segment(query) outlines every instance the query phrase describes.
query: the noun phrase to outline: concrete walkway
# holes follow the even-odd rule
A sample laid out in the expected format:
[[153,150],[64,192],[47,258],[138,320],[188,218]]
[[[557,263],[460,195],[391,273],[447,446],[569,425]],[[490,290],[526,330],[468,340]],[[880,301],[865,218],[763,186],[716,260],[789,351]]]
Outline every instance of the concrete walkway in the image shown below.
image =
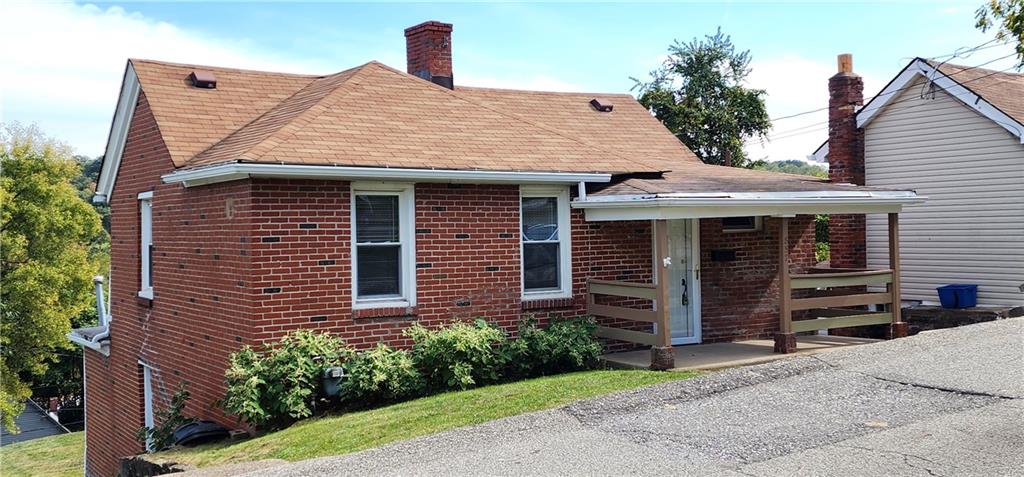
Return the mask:
[[[678,346],[674,347],[676,371],[691,370],[714,370],[763,363],[798,355],[813,354],[851,346],[873,343],[879,340],[863,338],[834,336],[808,335],[797,337],[797,352],[789,355],[774,353],[774,342],[770,340],[758,340]],[[651,354],[648,349],[606,354],[601,357],[610,367],[644,369],[649,367]]]
[[725,476],[776,475],[845,476],[1000,476],[1024,473],[1024,320],[1015,319],[931,332],[904,339],[871,344],[718,372],[697,378],[581,401],[561,409],[523,415],[424,437],[348,455],[300,462],[248,474],[254,476],[408,475],[708,475]]

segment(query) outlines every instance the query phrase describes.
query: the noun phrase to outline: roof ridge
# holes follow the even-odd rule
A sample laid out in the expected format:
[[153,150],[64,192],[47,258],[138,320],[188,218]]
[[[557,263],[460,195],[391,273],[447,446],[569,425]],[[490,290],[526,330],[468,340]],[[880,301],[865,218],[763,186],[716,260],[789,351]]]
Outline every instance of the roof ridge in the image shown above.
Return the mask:
[[291,131],[290,126],[294,124],[301,118],[309,116],[309,111],[322,104],[361,72],[369,63],[361,65],[329,75],[314,78],[308,83],[290,96],[284,99],[271,108],[237,129],[225,137],[186,161],[186,166],[202,161],[203,156],[211,155],[217,148],[227,148],[230,140],[246,132],[257,123],[268,121],[271,115],[282,112],[285,107],[291,105],[296,97],[309,92],[312,87],[319,86],[321,82],[336,79],[341,80],[335,85],[328,85],[329,90],[307,107],[302,108],[281,124],[276,126],[271,126],[265,135],[254,143],[249,145],[243,145],[243,149],[235,153],[229,160],[236,160],[240,158],[256,159],[248,156],[258,149],[271,149],[282,141],[274,139],[279,137],[286,128]]
[[184,67],[211,69],[243,73],[256,73],[272,75],[315,78],[330,76],[330,74],[326,75],[322,74],[293,73],[253,69],[210,65],[204,65],[188,63],[183,63],[142,58],[129,58],[129,62],[135,62],[148,63],[167,66]]

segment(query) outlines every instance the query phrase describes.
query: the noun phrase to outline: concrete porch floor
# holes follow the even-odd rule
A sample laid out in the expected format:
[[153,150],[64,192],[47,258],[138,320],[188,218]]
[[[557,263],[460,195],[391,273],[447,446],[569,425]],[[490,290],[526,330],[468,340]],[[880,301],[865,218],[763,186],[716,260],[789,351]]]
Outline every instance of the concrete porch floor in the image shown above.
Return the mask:
[[[834,336],[809,335],[797,337],[797,352],[789,354],[774,353],[774,340],[754,340],[705,344],[674,346],[676,371],[689,370],[709,370],[741,366],[766,362],[793,356],[818,353],[838,348],[871,343],[879,341],[874,339]],[[608,366],[619,368],[648,368],[650,364],[650,349],[606,354],[601,357]]]

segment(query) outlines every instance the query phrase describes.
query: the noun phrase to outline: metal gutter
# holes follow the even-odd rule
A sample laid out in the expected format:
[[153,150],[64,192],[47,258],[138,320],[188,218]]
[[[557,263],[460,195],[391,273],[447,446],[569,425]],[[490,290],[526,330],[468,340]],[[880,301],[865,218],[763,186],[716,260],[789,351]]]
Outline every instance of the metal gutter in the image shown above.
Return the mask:
[[181,183],[186,187],[243,179],[252,177],[357,180],[383,180],[452,183],[512,183],[523,184],[538,183],[575,184],[581,182],[592,182],[605,183],[611,181],[611,174],[602,173],[521,172],[474,170],[456,170],[370,167],[236,163],[229,163],[201,168],[177,171],[162,176],[163,183]]

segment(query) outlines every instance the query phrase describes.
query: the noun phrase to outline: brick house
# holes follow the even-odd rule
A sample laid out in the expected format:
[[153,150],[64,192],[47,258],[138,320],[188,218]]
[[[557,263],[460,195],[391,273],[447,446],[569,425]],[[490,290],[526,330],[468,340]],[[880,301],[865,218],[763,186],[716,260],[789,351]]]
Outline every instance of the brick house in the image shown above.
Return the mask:
[[[429,22],[406,29],[409,74],[373,62],[328,76],[283,74],[137,60],[128,61],[96,196],[111,205],[112,258],[109,308],[98,327],[75,330],[69,338],[85,347],[87,475],[114,475],[120,457],[145,450],[133,435],[168,399],[178,381],[188,381],[193,395],[188,413],[230,424],[235,420],[212,404],[223,395],[227,355],[243,345],[274,341],[292,329],[307,328],[333,332],[360,349],[380,343],[408,346],[402,331],[414,321],[430,326],[456,319],[483,317],[512,333],[523,316],[596,315],[609,349],[650,345],[654,368],[672,367],[672,345],[775,336],[779,352],[792,351],[795,333],[812,329],[891,321],[899,333],[899,313],[795,313],[819,321],[793,321],[793,310],[825,309],[835,302],[791,292],[825,280],[824,286],[891,282],[892,271],[839,271],[816,278],[804,274],[815,263],[812,213],[898,213],[903,205],[921,200],[912,192],[866,188],[797,176],[705,165],[629,95],[537,92],[463,87],[453,83],[450,24]],[[892,294],[874,293],[845,298],[845,304],[888,302]]]

